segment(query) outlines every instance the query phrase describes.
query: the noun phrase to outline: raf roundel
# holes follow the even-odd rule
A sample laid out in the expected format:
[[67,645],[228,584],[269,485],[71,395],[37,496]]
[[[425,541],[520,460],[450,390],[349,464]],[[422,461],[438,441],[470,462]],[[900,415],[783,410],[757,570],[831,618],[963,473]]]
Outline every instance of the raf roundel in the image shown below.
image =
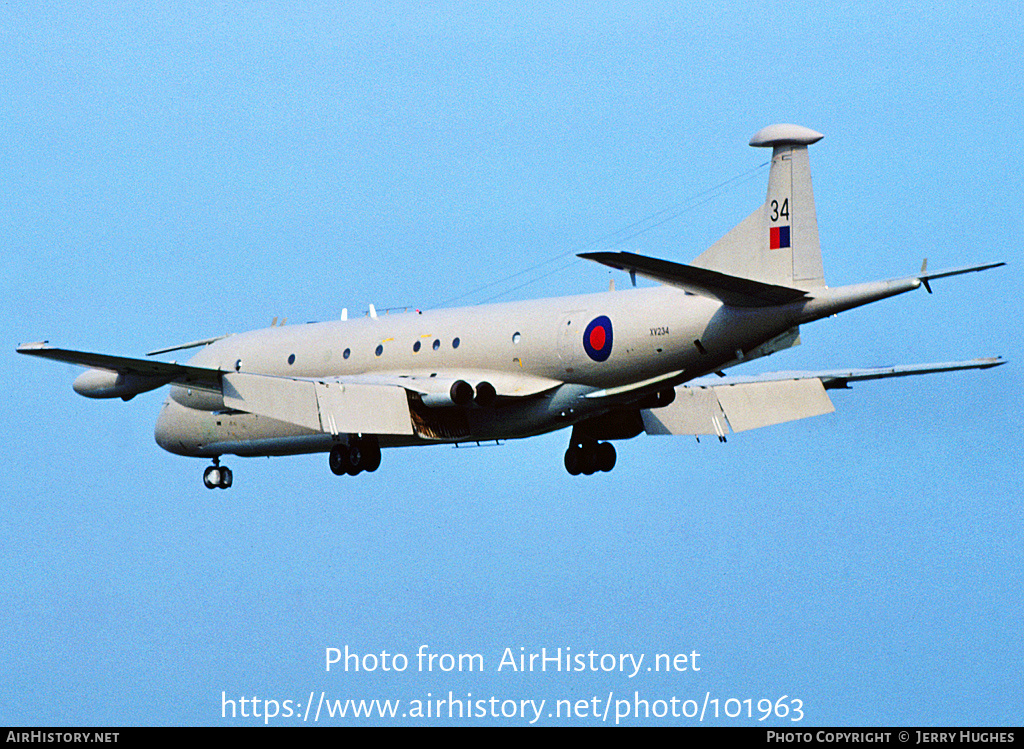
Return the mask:
[[595,361],[602,362],[609,358],[612,349],[613,337],[611,320],[606,316],[599,316],[588,324],[583,335],[583,346],[588,356]]

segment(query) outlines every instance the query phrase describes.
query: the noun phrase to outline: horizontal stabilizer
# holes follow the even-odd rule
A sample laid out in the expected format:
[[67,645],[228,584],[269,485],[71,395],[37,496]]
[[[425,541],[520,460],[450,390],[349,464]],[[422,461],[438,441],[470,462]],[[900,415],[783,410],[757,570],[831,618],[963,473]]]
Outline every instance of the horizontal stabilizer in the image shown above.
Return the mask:
[[769,284],[716,271],[626,252],[597,252],[580,254],[579,257],[656,280],[698,295],[714,298],[732,306],[743,307],[763,307],[787,304],[807,297],[807,292],[799,289]]
[[993,268],[1004,266],[1006,262],[1000,262],[942,270],[930,273],[926,271],[927,263],[926,259],[923,264],[921,272],[914,277],[919,280],[924,284],[927,291],[931,293],[929,281],[934,279],[947,277],[969,273],[982,271]]
[[180,350],[185,350],[205,346],[226,338],[232,334],[218,336],[176,345],[148,352],[146,356],[153,356]]

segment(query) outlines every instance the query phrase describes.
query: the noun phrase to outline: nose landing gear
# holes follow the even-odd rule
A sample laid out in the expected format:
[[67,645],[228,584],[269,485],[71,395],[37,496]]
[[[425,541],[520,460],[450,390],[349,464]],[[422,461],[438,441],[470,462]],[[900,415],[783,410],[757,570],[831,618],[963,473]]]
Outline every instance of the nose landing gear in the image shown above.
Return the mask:
[[214,459],[214,465],[208,467],[204,472],[203,478],[204,484],[208,489],[227,489],[231,487],[233,482],[233,475],[231,470],[225,466],[220,466],[219,457]]

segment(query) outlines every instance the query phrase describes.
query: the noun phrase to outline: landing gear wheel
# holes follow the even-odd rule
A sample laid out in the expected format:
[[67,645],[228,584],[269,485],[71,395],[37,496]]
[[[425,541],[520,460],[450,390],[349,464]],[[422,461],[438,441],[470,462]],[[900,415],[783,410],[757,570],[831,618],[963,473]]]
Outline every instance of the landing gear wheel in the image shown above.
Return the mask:
[[565,468],[570,475],[591,475],[599,471],[608,472],[612,470],[616,463],[616,451],[613,445],[607,442],[599,443],[591,438],[585,438],[581,440],[574,438],[570,444],[565,454],[564,461]]
[[336,475],[348,474],[354,476],[363,471],[372,472],[378,468],[381,462],[381,449],[375,438],[361,438],[351,437],[348,445],[338,444],[333,447],[330,452],[329,462],[332,472]]
[[214,489],[219,487],[221,482],[221,469],[216,466],[208,466],[204,472],[203,478],[204,484],[208,489]]
[[203,477],[204,485],[209,489],[226,489],[231,487],[233,482],[233,475],[231,470],[225,466],[214,465],[206,468]]
[[338,444],[331,449],[329,457],[329,463],[331,471],[338,476],[344,475],[347,471],[349,456],[349,450],[348,445]]
[[353,477],[362,471],[362,465],[364,461],[364,455],[360,441],[355,441],[349,444],[349,453],[346,468],[346,472]]
[[603,472],[609,472],[615,467],[617,455],[615,448],[610,442],[601,443],[596,447],[597,465],[599,470]]
[[369,472],[375,472],[380,465],[382,456],[380,446],[375,442],[364,442],[364,460],[363,469]]
[[580,474],[582,469],[582,448],[575,445],[570,445],[565,454],[564,459],[564,464],[566,469],[569,474],[575,476]]

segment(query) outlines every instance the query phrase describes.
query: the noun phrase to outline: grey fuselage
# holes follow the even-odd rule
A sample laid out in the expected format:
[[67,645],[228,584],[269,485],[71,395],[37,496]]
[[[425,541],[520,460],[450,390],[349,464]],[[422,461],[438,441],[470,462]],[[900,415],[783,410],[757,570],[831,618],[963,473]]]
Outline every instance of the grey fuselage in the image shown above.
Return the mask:
[[[269,328],[230,336],[203,348],[188,364],[201,367],[301,379],[379,377],[396,384],[408,378],[410,391],[420,390],[417,382],[486,381],[496,386],[498,398],[492,406],[463,408],[469,433],[381,437],[381,446],[520,438],[555,430],[619,407],[645,394],[644,382],[655,380],[646,390],[668,387],[713,371],[805,320],[805,303],[769,308],[738,308],[667,286],[575,296],[398,314]],[[175,385],[156,425],[156,441],[167,450],[184,455],[208,457],[230,454],[249,456],[328,451],[337,438],[255,414],[227,411],[219,394]],[[601,317],[608,318],[601,333],[590,339],[600,350],[583,345],[587,326]]]

